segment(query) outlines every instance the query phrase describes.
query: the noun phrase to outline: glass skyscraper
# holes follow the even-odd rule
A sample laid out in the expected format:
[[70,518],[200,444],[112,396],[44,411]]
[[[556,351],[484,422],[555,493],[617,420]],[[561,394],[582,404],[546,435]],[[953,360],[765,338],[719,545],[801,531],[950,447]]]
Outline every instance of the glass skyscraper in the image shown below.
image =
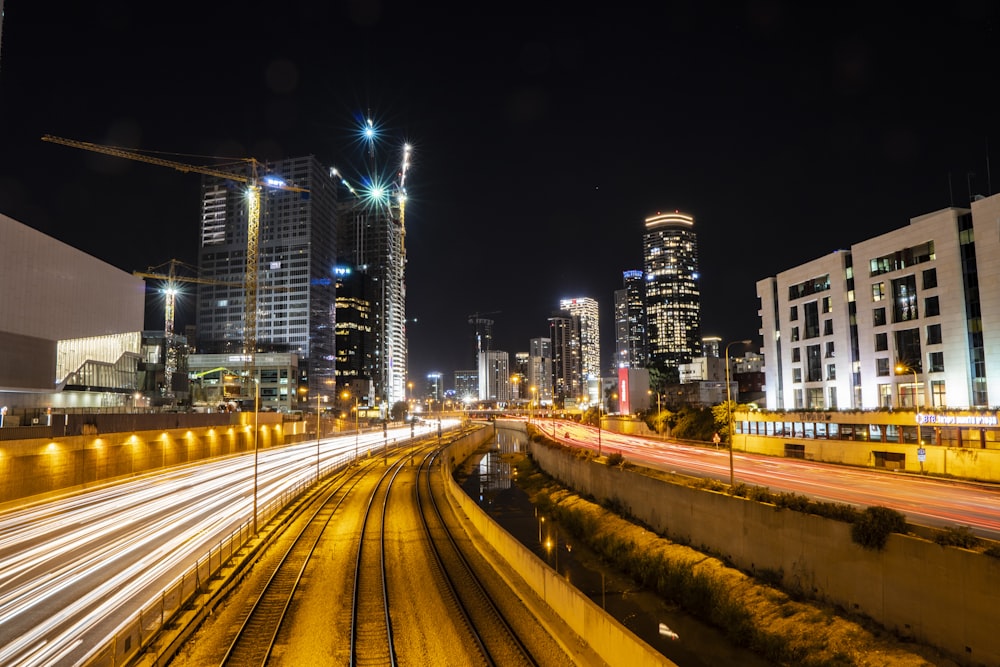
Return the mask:
[[701,356],[700,298],[697,239],[692,216],[678,212],[658,214],[646,218],[643,242],[644,269],[646,280],[646,305],[648,328],[649,365],[660,369],[677,368],[680,363],[690,363],[692,358]]

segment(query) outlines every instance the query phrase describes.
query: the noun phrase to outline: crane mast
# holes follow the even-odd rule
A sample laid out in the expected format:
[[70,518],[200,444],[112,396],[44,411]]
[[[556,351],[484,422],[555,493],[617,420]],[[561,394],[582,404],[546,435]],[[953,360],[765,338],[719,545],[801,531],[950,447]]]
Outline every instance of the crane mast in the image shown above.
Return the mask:
[[48,135],[44,135],[41,140],[67,146],[170,168],[187,173],[197,173],[245,184],[247,188],[247,204],[248,210],[245,282],[244,345],[244,357],[248,383],[253,381],[257,343],[257,288],[260,211],[262,187],[304,193],[309,193],[308,189],[285,184],[276,179],[262,179],[258,173],[261,163],[253,158],[240,159],[249,166],[249,176],[213,168],[187,164],[117,147],[107,146]]

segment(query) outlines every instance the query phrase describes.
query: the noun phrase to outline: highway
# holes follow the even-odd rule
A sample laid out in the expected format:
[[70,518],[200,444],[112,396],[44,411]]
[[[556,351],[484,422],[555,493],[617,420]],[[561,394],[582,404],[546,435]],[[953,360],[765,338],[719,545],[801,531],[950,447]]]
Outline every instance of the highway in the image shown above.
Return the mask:
[[[250,527],[255,505],[260,516],[316,481],[318,456],[322,476],[349,463],[356,456],[381,455],[384,448],[411,437],[409,427],[341,436],[289,446],[199,462],[0,513],[0,666],[79,665],[111,642],[123,626],[156,601],[169,586],[223,540]],[[416,426],[416,436],[436,432],[437,422]],[[458,424],[445,420],[443,429]]]
[[[735,482],[764,487],[776,492],[790,492],[822,501],[850,504],[860,508],[878,505],[890,507],[904,514],[911,523],[936,527],[968,526],[977,536],[1000,541],[1000,488],[992,485],[920,476],[915,474],[853,467],[796,459],[772,457],[741,452],[737,449],[733,454],[733,470]],[[729,449],[679,444],[653,438],[629,436],[601,430],[599,443],[596,427],[561,421],[535,420],[542,430],[567,444],[600,451],[605,455],[618,451],[628,460],[665,471],[718,480],[728,484],[730,477]]]
[[[255,466],[253,452],[178,467],[75,494],[69,494],[0,513],[0,665],[79,665],[110,644],[141,610],[154,606],[163,593],[222,541],[249,531],[255,504],[263,517],[316,481],[318,452],[322,476],[351,462],[355,456],[382,455],[384,448],[407,440],[410,427],[346,435],[279,448],[259,450]],[[735,481],[861,507],[884,505],[904,513],[910,522],[935,526],[968,526],[979,536],[1000,540],[1000,492],[993,486],[750,454],[737,451],[733,456]],[[571,422],[543,420],[538,425],[567,444],[608,453],[620,452],[630,461],[673,472],[729,482],[729,450],[691,446],[603,431]],[[417,426],[417,436],[437,431],[437,423]],[[113,649],[120,654],[128,648],[118,646]],[[458,422],[444,422],[446,430]]]

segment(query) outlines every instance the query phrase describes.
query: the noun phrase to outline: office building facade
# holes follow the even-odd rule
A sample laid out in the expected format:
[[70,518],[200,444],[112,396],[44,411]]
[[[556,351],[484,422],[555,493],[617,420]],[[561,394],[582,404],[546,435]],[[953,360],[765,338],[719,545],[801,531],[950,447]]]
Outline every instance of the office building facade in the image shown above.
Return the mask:
[[559,409],[569,405],[577,405],[583,398],[582,368],[580,336],[580,318],[563,310],[555,313],[548,319],[552,354],[552,389],[553,405]]
[[614,368],[645,368],[648,355],[648,347],[646,309],[646,293],[643,272],[638,270],[628,270],[623,272],[623,288],[614,292],[615,308],[616,354]]
[[488,350],[480,353],[478,368],[478,392],[479,400],[494,403],[504,403],[511,400],[510,383],[510,361],[508,352],[497,350]]
[[[335,382],[335,284],[337,201],[335,180],[313,156],[282,160],[266,165],[266,172],[309,191],[306,197],[303,193],[262,188],[257,258],[256,352],[296,354],[301,361],[310,393],[330,391]],[[202,182],[201,232],[198,255],[199,277],[215,284],[199,284],[197,292],[197,346],[199,353],[216,354],[243,353],[248,334],[245,320],[247,291],[245,285],[248,244],[248,213],[245,190],[227,179],[205,176]],[[234,173],[250,177],[249,166],[234,168]]]
[[643,252],[646,287],[646,311],[648,327],[649,364],[659,368],[673,368],[701,355],[700,297],[697,236],[694,230],[694,217],[675,211],[667,214],[656,214],[645,219],[645,230],[643,238]]
[[[528,389],[528,398],[537,402],[538,405],[550,405],[552,401],[552,352],[551,339],[543,337],[529,339],[529,358],[527,375]],[[530,390],[534,386],[534,391]]]

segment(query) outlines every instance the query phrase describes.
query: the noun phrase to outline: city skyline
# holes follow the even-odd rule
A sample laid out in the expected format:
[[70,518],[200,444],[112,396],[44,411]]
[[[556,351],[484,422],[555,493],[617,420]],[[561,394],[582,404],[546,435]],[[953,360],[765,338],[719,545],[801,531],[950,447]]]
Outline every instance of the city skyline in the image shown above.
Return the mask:
[[982,100],[998,62],[997,7],[983,1],[936,9],[845,6],[819,20],[814,9],[781,2],[751,2],[718,13],[693,4],[601,17],[554,8],[510,7],[482,22],[462,13],[369,5],[372,15],[296,1],[260,20],[264,6],[221,4],[198,8],[197,23],[180,7],[164,16],[120,3],[32,3],[6,2],[0,73],[0,212],[129,272],[160,265],[174,257],[195,264],[199,197],[198,177],[46,145],[43,134],[172,153],[177,160],[210,165],[207,155],[278,160],[311,153],[352,178],[367,172],[368,157],[356,137],[359,121],[371,114],[389,144],[414,143],[406,242],[407,327],[411,378],[470,368],[473,339],[468,314],[495,311],[495,348],[516,353],[547,331],[547,318],[562,298],[589,296],[600,304],[602,364],[613,354],[613,297],[623,271],[642,268],[642,220],[658,211],[685,210],[698,220],[703,334],[730,340],[758,337],[756,281],[908,223],[909,219],[992,191],[988,159],[995,151],[997,123]]

